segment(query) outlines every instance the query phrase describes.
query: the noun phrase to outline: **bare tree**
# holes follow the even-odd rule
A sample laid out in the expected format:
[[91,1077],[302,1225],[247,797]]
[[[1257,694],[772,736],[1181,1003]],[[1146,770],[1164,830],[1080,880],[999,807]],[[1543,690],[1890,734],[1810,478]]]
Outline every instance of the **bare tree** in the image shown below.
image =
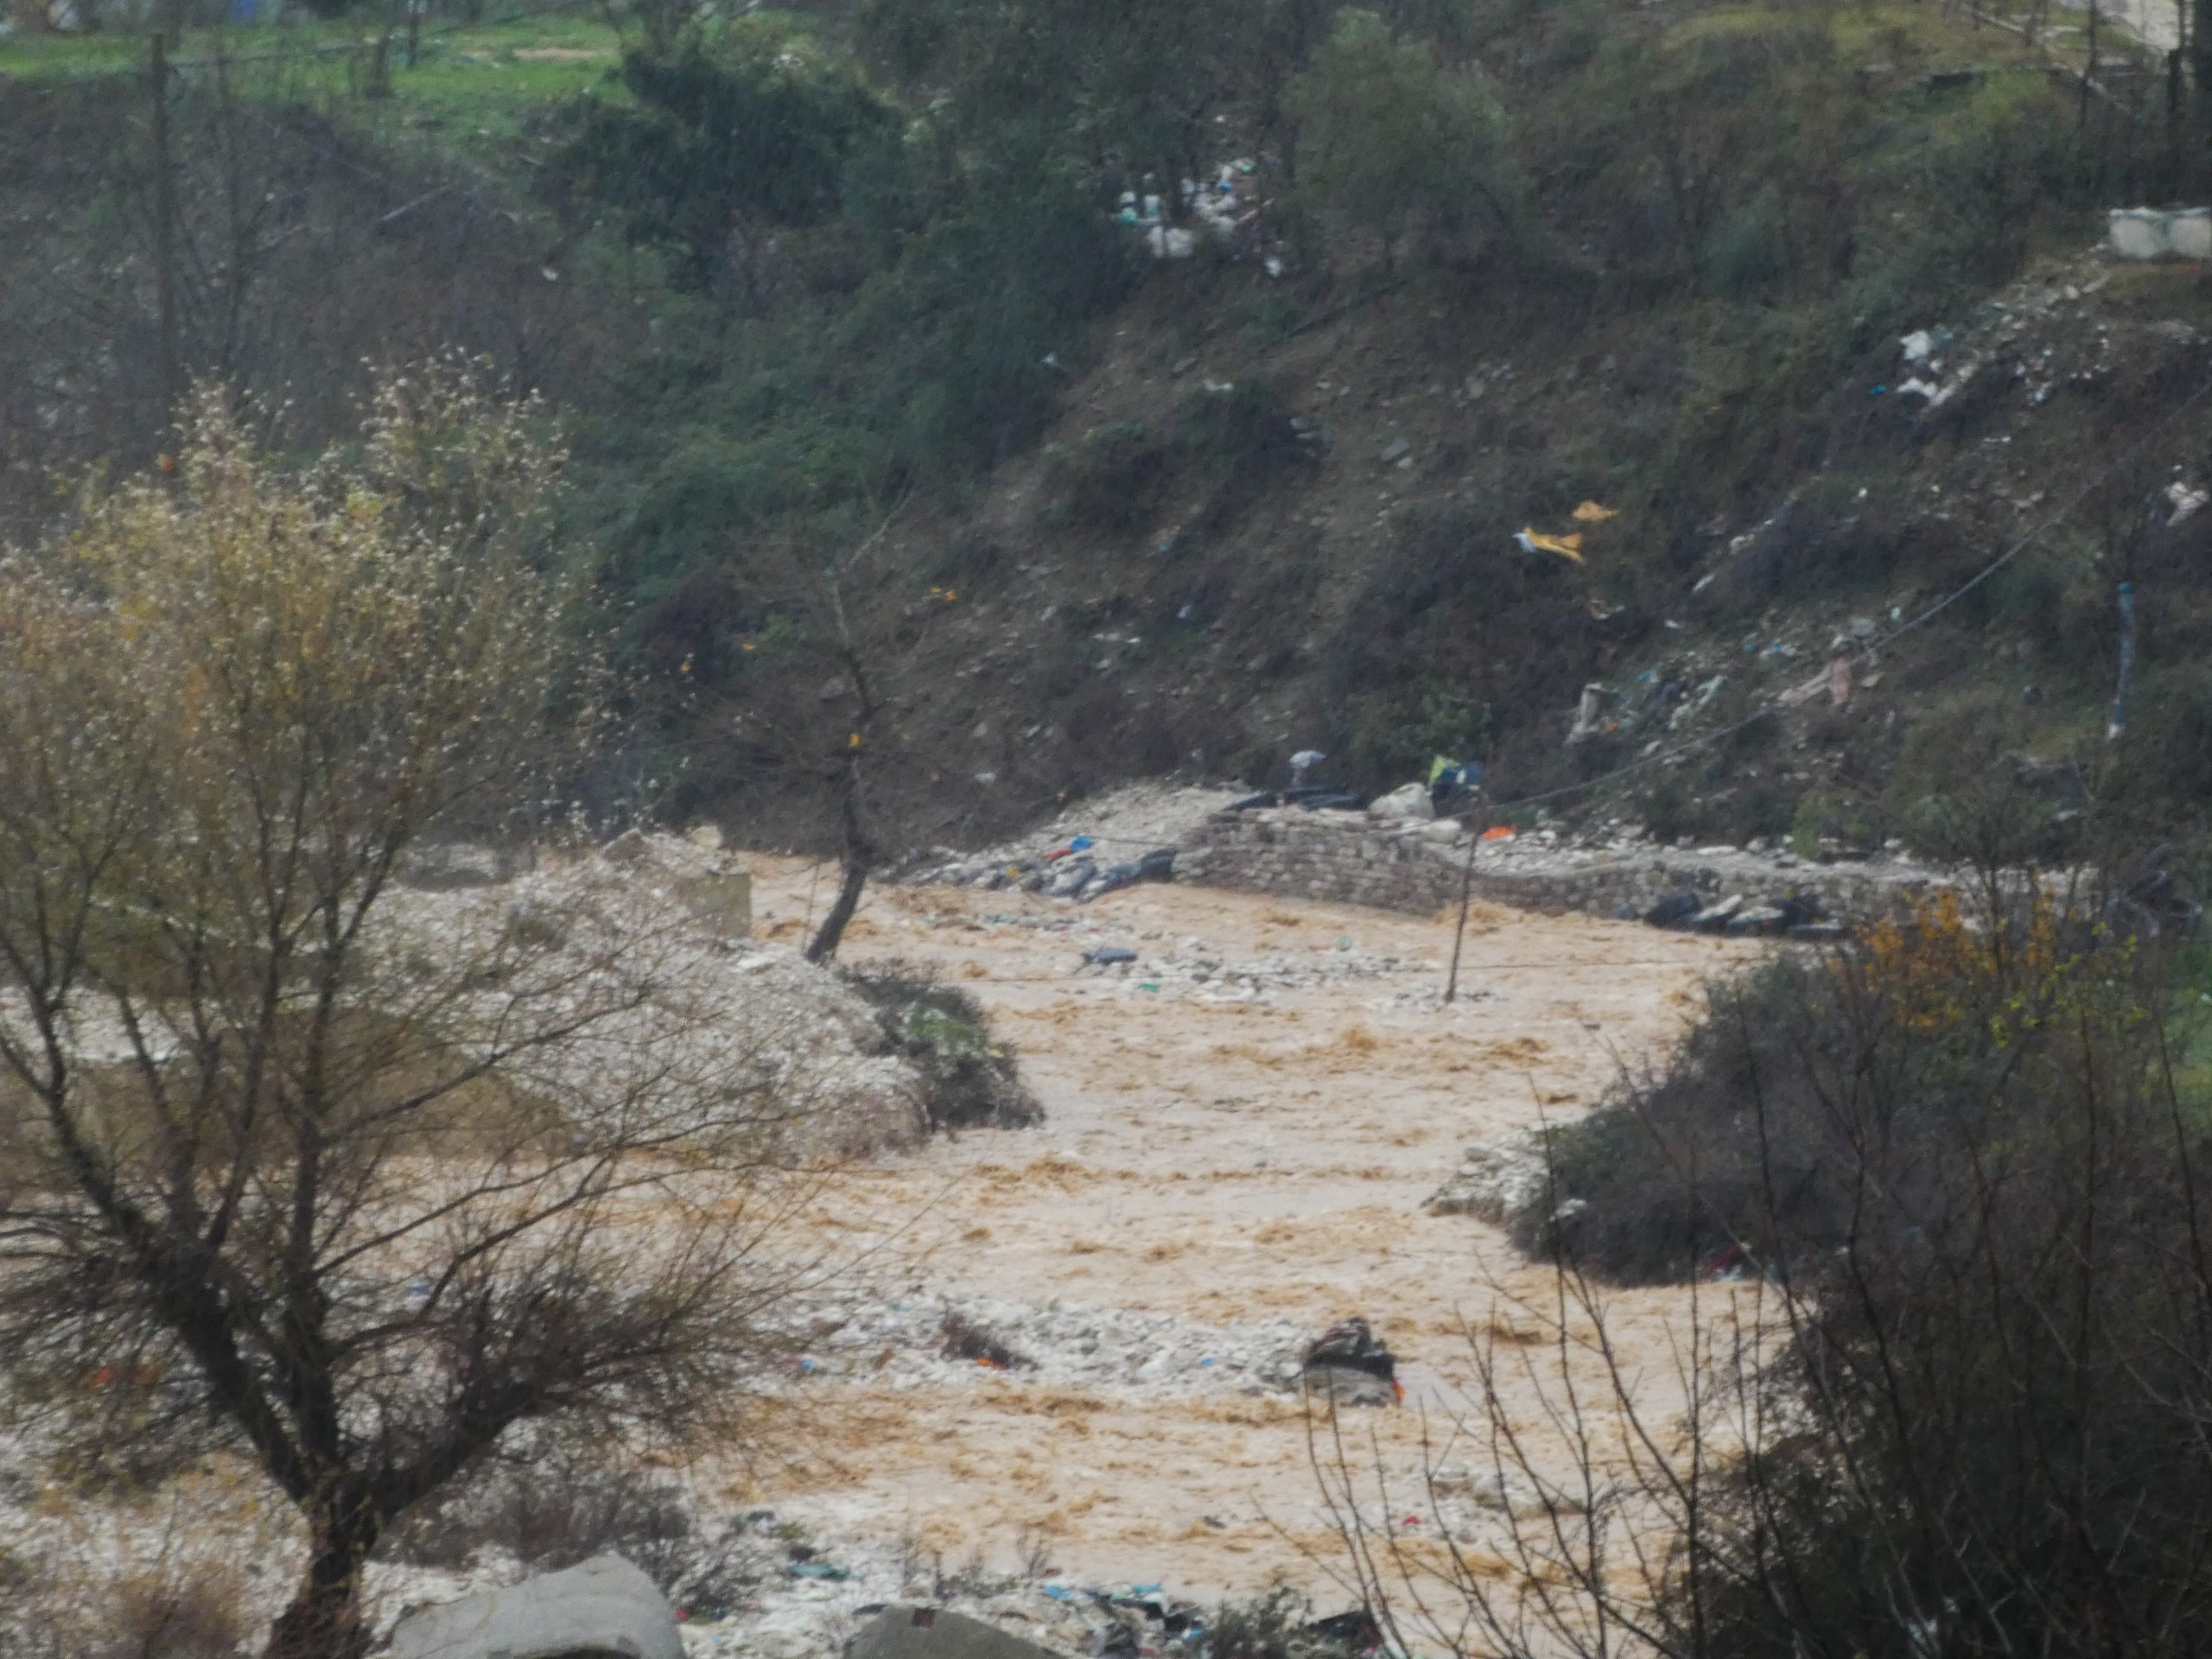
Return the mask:
[[760,1255],[795,1109],[771,1065],[701,988],[684,920],[582,878],[466,899],[403,886],[405,863],[444,836],[480,831],[551,794],[549,734],[580,729],[567,594],[540,532],[560,454],[537,436],[537,411],[497,403],[456,370],[385,382],[353,460],[285,476],[206,397],[173,484],[129,486],[90,508],[65,543],[0,562],[0,1343],[10,1409],[35,1412],[88,1460],[117,1453],[111,1422],[127,1412],[143,1460],[224,1445],[245,1451],[297,1510],[308,1542],[304,1578],[269,1639],[270,1655],[337,1659],[365,1649],[362,1568],[394,1522],[532,1423],[588,1418],[600,1432],[677,1433],[710,1427],[766,1351],[758,1315],[779,1291]]

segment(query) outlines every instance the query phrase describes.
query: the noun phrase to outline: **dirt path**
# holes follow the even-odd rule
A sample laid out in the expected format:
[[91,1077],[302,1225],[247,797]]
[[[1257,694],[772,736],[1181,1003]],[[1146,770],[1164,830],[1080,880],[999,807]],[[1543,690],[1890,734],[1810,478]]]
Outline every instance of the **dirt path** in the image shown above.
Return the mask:
[[[745,1497],[795,1517],[849,1557],[911,1549],[1011,1565],[1033,1544],[1072,1580],[1159,1581],[1196,1598],[1251,1591],[1281,1572],[1314,1580],[1300,1549],[1328,1546],[1296,1396],[1281,1387],[1281,1367],[1315,1332],[1361,1313],[1403,1358],[1408,1402],[1437,1421],[1463,1398],[1471,1371],[1459,1320],[1487,1319],[1499,1287],[1542,1301],[1548,1287],[1486,1226],[1420,1207],[1457,1165],[1461,1147],[1592,1103],[1618,1065],[1679,1032],[1700,976],[1749,948],[1609,923],[1480,911],[1469,931],[1462,984],[1475,995],[1446,1010],[1435,999],[1452,942],[1449,923],[1175,886],[1116,893],[1080,911],[1014,893],[874,889],[845,950],[849,963],[907,958],[971,988],[988,1006],[1051,1115],[1035,1131],[974,1133],[896,1156],[841,1182],[819,1214],[824,1244],[870,1258],[823,1306],[788,1458],[753,1473]],[[799,866],[757,861],[756,931],[791,942],[829,893]],[[931,1339],[947,1305],[983,1321],[1038,1367],[1004,1373],[938,1357]],[[1622,1294],[1614,1327],[1627,1344],[1663,1353],[1661,1327],[1681,1300],[1673,1292]],[[1417,1461],[1420,1410],[1363,1413],[1402,1474]],[[1084,950],[1112,944],[1140,952],[1134,969],[1076,974]]]

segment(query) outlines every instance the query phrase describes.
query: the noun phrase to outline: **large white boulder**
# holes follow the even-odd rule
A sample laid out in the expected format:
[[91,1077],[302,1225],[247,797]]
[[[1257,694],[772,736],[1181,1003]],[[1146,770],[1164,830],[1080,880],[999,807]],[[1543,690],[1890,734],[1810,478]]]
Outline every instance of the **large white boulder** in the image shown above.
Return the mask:
[[1415,820],[1433,820],[1435,812],[1427,786],[1420,783],[1410,783],[1380,798],[1370,804],[1367,810],[1370,816],[1380,819]]
[[685,1659],[676,1615],[664,1596],[641,1570],[618,1554],[596,1556],[565,1571],[528,1579],[507,1588],[474,1595],[404,1618],[393,1630],[387,1659]]

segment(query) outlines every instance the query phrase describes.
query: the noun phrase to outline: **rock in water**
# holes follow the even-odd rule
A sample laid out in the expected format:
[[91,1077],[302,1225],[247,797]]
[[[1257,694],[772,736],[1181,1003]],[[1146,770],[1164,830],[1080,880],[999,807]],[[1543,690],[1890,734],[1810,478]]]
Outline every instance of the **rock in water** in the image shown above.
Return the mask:
[[1403,1395],[1395,1377],[1395,1358],[1375,1337],[1366,1321],[1354,1317],[1332,1327],[1307,1350],[1304,1361],[1303,1380],[1306,1387],[1344,1405],[1395,1404]]

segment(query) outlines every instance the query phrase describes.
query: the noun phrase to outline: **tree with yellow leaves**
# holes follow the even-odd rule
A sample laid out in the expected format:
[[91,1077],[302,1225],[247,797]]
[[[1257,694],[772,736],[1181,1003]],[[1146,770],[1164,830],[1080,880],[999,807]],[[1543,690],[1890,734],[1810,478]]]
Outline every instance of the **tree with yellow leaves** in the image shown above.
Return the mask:
[[543,881],[528,899],[425,893],[399,880],[423,849],[544,808],[582,707],[568,577],[546,554],[545,507],[563,462],[537,410],[493,397],[463,365],[383,381],[355,446],[289,473],[260,450],[214,395],[201,399],[173,474],[96,499],[58,544],[0,558],[0,1408],[36,1414],[86,1464],[130,1453],[138,1471],[219,1446],[245,1453],[300,1516],[304,1575],[270,1637],[270,1656],[343,1659],[365,1650],[362,1569],[393,1523],[486,1457],[544,1443],[563,1421],[608,1433],[696,1428],[757,1370],[774,1277],[759,1265],[765,1185],[794,1103],[685,978],[693,941],[681,919]]

